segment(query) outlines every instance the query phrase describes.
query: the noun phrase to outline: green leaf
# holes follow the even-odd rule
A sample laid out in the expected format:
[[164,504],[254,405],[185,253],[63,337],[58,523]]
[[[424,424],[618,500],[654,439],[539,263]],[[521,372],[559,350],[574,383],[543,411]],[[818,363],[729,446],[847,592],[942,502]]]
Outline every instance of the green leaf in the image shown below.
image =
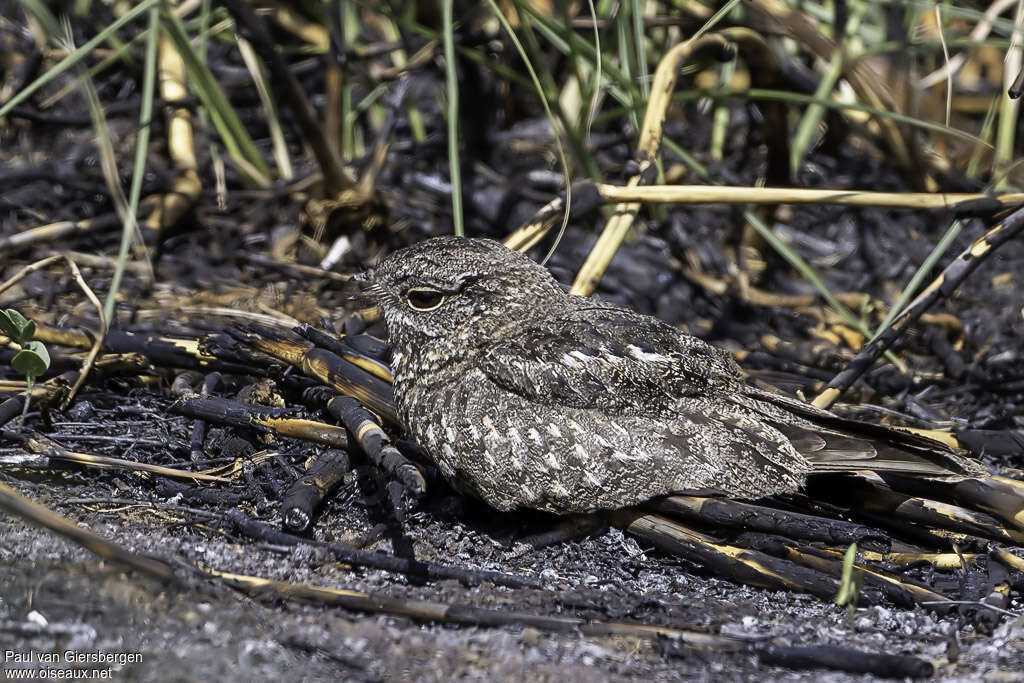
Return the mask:
[[25,348],[36,353],[41,358],[45,365],[45,369],[49,369],[51,364],[51,360],[47,349],[43,343],[39,341],[29,341],[25,346]]
[[16,339],[19,334],[19,330],[10,316],[11,311],[0,311],[0,331],[6,336],[17,343]]
[[31,339],[35,332],[36,328],[35,324],[17,311],[13,309],[8,309],[0,313],[0,330],[16,344],[23,346]]
[[44,373],[50,367],[50,357],[44,346],[39,342],[30,342],[27,346],[18,352],[11,361],[11,367],[17,371],[30,378],[34,378]]

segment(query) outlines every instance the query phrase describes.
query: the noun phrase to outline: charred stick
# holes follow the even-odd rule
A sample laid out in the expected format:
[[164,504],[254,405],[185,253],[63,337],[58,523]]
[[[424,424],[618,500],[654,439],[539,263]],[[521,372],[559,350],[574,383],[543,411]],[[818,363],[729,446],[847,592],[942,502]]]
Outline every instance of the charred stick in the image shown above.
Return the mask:
[[428,580],[455,579],[468,586],[474,586],[486,581],[499,585],[516,588],[539,588],[543,586],[538,579],[492,571],[468,569],[397,557],[370,551],[359,550],[337,542],[323,542],[298,536],[281,531],[265,523],[252,519],[237,509],[227,512],[226,520],[246,536],[276,545],[291,546],[305,544],[327,549],[336,560],[353,565],[393,572]]
[[298,534],[306,532],[310,527],[316,512],[331,493],[335,490],[351,467],[348,455],[344,450],[331,449],[321,453],[308,469],[307,473],[292,483],[284,495],[281,506],[283,528],[288,532]]
[[871,551],[865,551],[860,553],[866,561],[870,561],[886,571],[893,573],[899,573],[904,570],[923,566],[927,566],[939,571],[961,571],[968,566],[977,566],[984,554],[978,553],[966,553],[945,552],[941,553],[927,552],[899,552],[879,553]]
[[202,377],[201,373],[194,371],[188,370],[177,374],[171,384],[170,390],[172,395],[179,397],[191,395],[194,391],[194,387]]
[[736,357],[745,369],[756,369],[760,370],[769,369],[778,373],[786,373],[800,377],[805,384],[812,384],[818,386],[832,377],[833,373],[760,351],[753,351],[742,354],[742,358]]
[[223,477],[202,473],[132,461],[123,459],[71,451],[58,443],[40,434],[25,435],[3,430],[0,434],[0,439],[9,439],[21,443],[24,448],[41,457],[34,461],[22,459],[18,465],[50,467],[50,460],[103,469],[122,469],[135,472],[144,472],[155,475],[175,478],[222,483],[231,483],[230,479]]
[[975,454],[983,453],[997,458],[1001,456],[1016,456],[1024,451],[1024,429],[978,429],[968,428],[956,431],[956,437],[960,444]]
[[24,496],[14,489],[0,482],[0,510],[4,510],[12,515],[47,529],[77,544],[102,558],[128,567],[161,581],[174,581],[178,579],[174,566],[169,562],[159,558],[134,553],[119,545],[110,542],[67,518]]
[[410,493],[417,497],[426,492],[426,482],[418,467],[408,460],[392,445],[388,436],[377,423],[374,417],[355,399],[345,396],[338,396],[327,402],[327,411],[347,427],[362,449],[374,464],[385,473],[401,482]]
[[674,495],[663,499],[652,501],[646,506],[669,516],[689,521],[703,522],[718,527],[749,529],[783,535],[798,540],[816,541],[837,545],[848,545],[855,542],[868,548],[885,551],[890,547],[891,542],[886,535],[878,530],[859,524],[725,499],[695,496]]
[[522,538],[518,540],[537,549],[543,548],[570,540],[584,538],[596,534],[600,534],[607,530],[609,524],[598,515],[571,515],[566,517],[551,530]]
[[1007,567],[1018,572],[1024,572],[1024,558],[1001,548],[997,548],[991,552],[991,556]]
[[279,476],[275,476],[275,472],[270,462],[264,461],[256,464],[254,468],[260,479],[260,485],[266,494],[267,500],[282,500],[285,489],[284,483]]
[[848,353],[832,344],[821,340],[805,341],[784,341],[773,335],[767,334],[761,337],[760,341],[767,351],[774,356],[796,363],[803,367],[813,368],[835,372],[842,369],[845,363],[849,360]]
[[261,352],[272,356],[299,369],[304,374],[344,395],[356,398],[390,424],[397,426],[399,422],[394,403],[393,389],[390,383],[333,353],[325,349],[312,347],[305,341],[300,343],[281,334],[277,331],[250,325],[245,327],[230,326],[226,332],[237,340]]
[[[8,236],[0,237],[0,254],[7,254],[11,252],[16,252],[41,242],[52,244],[57,244],[75,234],[81,235],[114,228],[120,225],[122,221],[116,212],[77,221],[63,221],[25,230]],[[146,203],[152,205],[151,201]]]
[[[304,599],[361,611],[405,616],[419,620],[469,624],[478,626],[525,625],[556,632],[578,631],[589,636],[625,636],[649,639],[666,637],[685,646],[728,651],[747,649],[757,654],[766,663],[794,667],[824,667],[854,672],[911,677],[931,675],[931,665],[917,658],[861,652],[828,646],[794,648],[750,643],[738,638],[636,623],[595,621],[575,617],[542,615],[425,601],[410,601],[347,590],[330,589],[195,568],[159,558],[133,553],[77,525],[65,517],[29,500],[0,482],[0,508],[53,531],[103,558],[120,563],[160,580],[173,582],[181,571],[218,580],[248,592],[264,593],[268,590],[282,597]],[[418,572],[430,578],[454,578],[470,586],[486,581],[512,587],[541,588],[540,583],[528,578],[486,571],[475,571],[411,561],[341,547],[337,544],[323,544],[342,561],[402,573]],[[232,523],[256,531],[270,530],[271,542],[290,546],[310,541],[276,531],[235,511]]]
[[[118,354],[139,354],[158,367],[210,370],[215,368],[227,373],[240,374],[263,374],[262,370],[251,362],[247,364],[223,361],[202,349],[199,341],[189,338],[135,333],[109,329],[103,341],[103,352]],[[39,323],[33,338],[48,344],[73,348],[88,349],[94,344],[95,336],[93,332],[79,328],[62,328]]]
[[197,486],[190,486],[167,479],[162,479],[156,482],[155,491],[161,496],[169,498],[180,496],[180,500],[220,506],[236,506],[249,499],[245,494],[221,489]]
[[[663,551],[707,568],[716,574],[742,584],[775,590],[792,590],[809,593],[826,600],[834,599],[840,584],[835,578],[813,569],[757,551],[721,543],[712,538],[659,515],[647,514],[634,508],[606,513],[607,518],[616,526],[626,532],[650,542]],[[862,596],[873,602],[881,602],[882,596],[872,591]]]
[[888,531],[892,534],[894,549],[912,553],[928,549],[951,552],[956,544],[963,548],[973,551],[980,551],[988,545],[989,540],[965,534],[957,534],[943,530],[928,529],[915,523],[890,514],[878,514],[858,509],[851,504],[827,504],[816,500],[818,509],[830,510],[832,514],[843,514],[868,525]]
[[[757,533],[745,533],[736,544],[752,548],[838,578],[843,574],[843,549],[820,549],[792,542],[784,538]],[[950,609],[948,598],[913,580],[889,573],[881,569],[858,562],[856,566],[864,571],[864,585],[877,589],[889,600],[898,605],[910,608],[917,604],[927,604],[940,614]]]
[[382,342],[371,338],[366,335],[360,335],[367,340],[356,346],[349,337],[339,339],[320,330],[310,325],[301,325],[293,329],[295,332],[312,343],[337,355],[346,361],[355,365],[386,382],[391,383],[393,379],[389,368],[381,362],[381,358],[373,356],[363,357],[368,355],[364,349],[371,349],[380,353],[380,347],[383,343],[384,349],[389,348]]
[[[36,379],[49,378],[68,370],[81,368],[81,357],[72,355],[63,354],[59,354],[51,352],[50,357],[51,361],[50,366],[43,374],[38,376]],[[12,359],[21,351],[13,349],[0,350],[0,367],[10,367]],[[0,335],[0,349],[7,339]]]
[[252,594],[311,601],[318,604],[377,614],[402,616],[419,621],[460,624],[482,627],[511,626],[517,627],[530,626],[552,632],[567,633],[577,632],[587,636],[612,636],[641,638],[647,640],[663,637],[671,638],[690,647],[724,651],[737,651],[749,642],[749,638],[711,634],[701,631],[637,623],[592,620],[573,616],[536,614],[477,607],[465,604],[403,599],[383,595],[340,589],[334,589],[208,570],[206,574],[218,578],[227,584]]
[[[207,430],[207,422],[201,418],[197,418],[193,424],[190,442],[190,457],[193,462],[197,462],[202,459],[204,452],[204,446]],[[215,391],[221,380],[221,374],[218,372],[214,372],[207,375],[204,379],[201,389],[201,396],[205,398]]]
[[[44,411],[51,404],[65,400],[71,387],[75,385],[81,373],[81,368],[70,370],[33,386],[31,393],[31,403]],[[93,366],[95,376],[115,373],[127,369],[134,372],[145,369],[146,365],[138,354],[119,354],[98,359]],[[0,403],[0,428],[23,411],[26,392],[22,392]]]
[[[985,512],[967,511],[984,525],[987,533],[965,530],[967,532],[1011,542],[1017,545],[1024,544],[1024,483],[1006,477],[992,476],[984,478],[970,478],[954,482],[920,480],[894,474],[886,474],[882,477],[894,490],[922,497],[947,497],[956,503]],[[999,520],[1009,525],[1000,524]]]
[[914,656],[874,653],[828,645],[806,646],[782,646],[770,644],[752,647],[762,663],[794,669],[817,669],[824,668],[853,673],[870,674],[885,678],[929,678],[934,672],[934,666],[931,662]]
[[169,406],[168,411],[173,413],[217,423],[250,428],[263,432],[310,441],[335,448],[348,448],[348,438],[344,429],[324,423],[305,419],[284,417],[285,409],[276,408],[219,397],[193,395],[182,398]]
[[343,338],[342,345],[348,349],[347,353],[354,353],[379,362],[386,364],[390,363],[391,352],[391,348],[387,341],[368,334],[348,334]]
[[352,277],[317,267],[281,261],[260,254],[241,252],[232,256],[246,261],[261,268],[271,268],[292,275],[298,279],[307,278],[314,278],[325,279],[341,283],[347,283]]
[[260,594],[268,592],[283,598],[309,600],[317,603],[373,613],[403,616],[416,620],[469,625],[478,627],[529,626],[551,632],[565,633],[578,632],[585,636],[607,637],[612,636],[667,640],[680,650],[695,649],[729,652],[744,651],[757,654],[764,663],[795,668],[822,668],[903,678],[920,678],[933,674],[933,664],[913,656],[873,653],[827,645],[792,647],[755,643],[741,637],[710,634],[700,631],[637,623],[591,620],[572,616],[536,614],[477,607],[463,604],[401,599],[346,590],[339,590],[211,571],[227,583],[247,592]]
[[[1013,490],[1008,486],[994,480],[982,489],[970,484],[979,480],[969,479],[953,484],[931,480],[916,481],[912,478],[885,473],[881,476],[887,486],[877,486],[868,481],[851,477],[842,477],[842,486],[820,487],[822,483],[811,480],[809,490],[812,496],[859,514],[867,513],[886,517],[893,521],[915,523],[933,532],[945,531],[1018,544],[1024,542],[1024,531],[1008,526],[993,515],[920,496],[945,497],[954,499],[958,491],[963,496],[973,492],[976,498],[980,497],[979,491],[985,491],[994,499],[1001,489]],[[974,506],[984,506],[985,500],[969,500]],[[997,500],[989,506],[999,504]]]
[[347,352],[341,340],[308,324],[303,324],[292,329],[295,333],[319,347],[324,348],[340,356]]
[[[60,401],[75,381],[79,375],[79,370],[70,370],[41,384],[35,385],[31,391],[31,404],[45,409],[49,404]],[[9,398],[0,404],[0,428],[21,414],[24,409],[27,391]]]

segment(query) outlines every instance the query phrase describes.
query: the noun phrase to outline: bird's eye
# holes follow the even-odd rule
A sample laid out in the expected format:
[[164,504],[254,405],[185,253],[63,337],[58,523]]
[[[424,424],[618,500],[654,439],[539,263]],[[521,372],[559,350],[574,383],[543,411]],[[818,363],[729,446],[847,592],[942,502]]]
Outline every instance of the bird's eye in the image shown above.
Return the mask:
[[424,312],[433,310],[439,307],[445,301],[446,296],[442,291],[428,287],[415,287],[405,291],[405,298],[410,307],[418,311]]

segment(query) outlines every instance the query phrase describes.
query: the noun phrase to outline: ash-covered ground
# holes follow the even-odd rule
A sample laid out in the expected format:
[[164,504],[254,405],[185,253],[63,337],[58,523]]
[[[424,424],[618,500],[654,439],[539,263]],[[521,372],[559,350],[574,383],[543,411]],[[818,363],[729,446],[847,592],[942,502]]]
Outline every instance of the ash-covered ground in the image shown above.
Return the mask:
[[[554,519],[542,516],[500,515],[452,493],[440,492],[407,518],[405,530],[420,560],[540,577],[544,589],[518,589],[444,581],[417,585],[401,575],[345,566],[311,545],[285,549],[234,536],[218,523],[190,517],[187,503],[156,494],[133,474],[84,471],[54,475],[3,478],[25,494],[133,551],[179,559],[199,567],[404,598],[539,614],[646,623],[730,635],[758,636],[783,645],[833,644],[876,652],[916,655],[934,662],[940,680],[1016,680],[1024,666],[1024,618],[1008,617],[988,636],[952,617],[941,618],[927,610],[877,606],[858,609],[850,623],[846,609],[810,596],[738,586],[639,545],[615,529],[537,550],[515,539],[550,529]],[[819,670],[796,671],[763,665],[755,655],[680,648],[666,641],[545,632],[532,628],[455,626],[242,595],[228,588],[201,583],[174,587],[125,573],[71,543],[9,517],[1,517],[0,532],[0,652],[88,651],[141,653],[141,660],[111,673],[115,680],[571,680],[860,680],[864,677]],[[314,536],[321,540],[353,539],[371,529],[370,502],[352,476],[326,508]],[[166,417],[132,426],[140,457],[164,441],[173,451],[188,445],[189,423],[182,418]],[[115,420],[123,408],[144,405],[151,399],[130,399],[120,404],[91,403],[96,425]],[[275,522],[272,505],[242,506]],[[58,424],[54,428],[97,433],[82,422]],[[390,553],[387,538],[372,547]],[[9,660],[7,670],[26,666]],[[30,632],[44,623],[42,636]],[[152,500],[153,507],[131,505]]]
[[[128,576],[63,541],[6,518],[2,524],[4,650],[49,652],[56,648],[142,653],[142,661],[117,671],[115,680],[302,680],[320,678],[363,680],[537,679],[542,680],[857,680],[862,677],[820,671],[797,672],[761,665],[753,655],[671,649],[668,645],[632,638],[598,638],[542,632],[532,628],[474,628],[446,626],[290,603],[260,603],[227,591],[171,589],[149,580]],[[1008,619],[989,637],[921,609],[905,610],[880,606],[857,610],[851,627],[846,610],[808,596],[740,587],[651,556],[616,531],[538,551],[506,547],[467,524],[454,524],[425,516],[409,527],[419,554],[467,566],[541,575],[550,592],[482,586],[468,589],[452,581],[414,587],[401,577],[381,572],[353,570],[322,560],[309,546],[282,552],[183,528],[169,531],[156,512],[95,513],[49,500],[89,528],[134,550],[181,557],[201,565],[271,578],[379,593],[387,596],[455,602],[544,614],[579,614],[765,637],[782,644],[833,644],[889,653],[912,654],[939,662],[937,677],[944,680],[1014,680],[1024,665],[1024,620]],[[72,626],[70,636],[32,636],[12,632],[10,621],[24,621],[34,611],[51,625]],[[70,497],[90,493],[85,486],[61,487]]]

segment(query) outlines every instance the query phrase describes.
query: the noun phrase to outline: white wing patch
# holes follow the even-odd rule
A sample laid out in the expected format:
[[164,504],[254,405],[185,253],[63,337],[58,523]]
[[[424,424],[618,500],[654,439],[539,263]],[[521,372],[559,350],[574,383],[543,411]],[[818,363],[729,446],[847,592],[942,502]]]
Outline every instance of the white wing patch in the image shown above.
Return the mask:
[[631,356],[637,360],[644,362],[651,362],[660,363],[671,362],[672,358],[667,355],[656,353],[651,353],[643,351],[642,349],[635,345],[628,345],[627,348]]
[[587,450],[581,444],[577,443],[573,447],[576,454],[582,463],[587,460],[589,456]]

